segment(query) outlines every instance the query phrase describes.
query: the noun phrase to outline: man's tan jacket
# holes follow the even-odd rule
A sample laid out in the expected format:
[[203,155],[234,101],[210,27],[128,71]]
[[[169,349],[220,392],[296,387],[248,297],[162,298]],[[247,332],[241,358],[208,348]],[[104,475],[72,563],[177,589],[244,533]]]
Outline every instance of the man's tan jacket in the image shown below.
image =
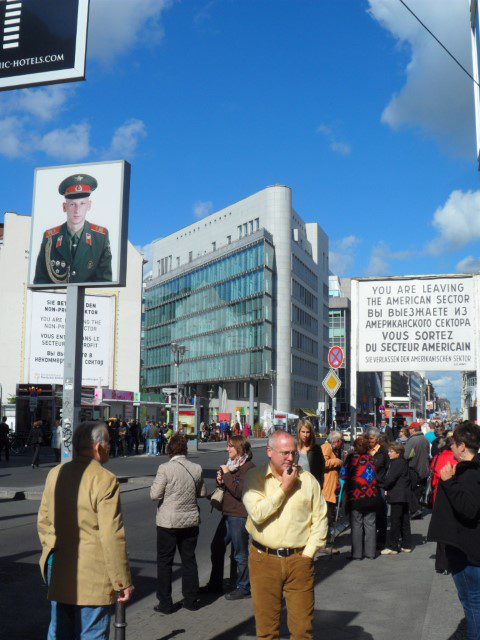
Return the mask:
[[46,575],[46,565],[49,554],[53,551],[53,563],[48,598],[61,603],[88,606],[105,606],[114,603],[115,593],[132,584],[125,544],[125,534],[121,510],[119,486],[116,477],[94,460],[86,457],[78,457],[75,461],[53,468],[48,475],[38,515],[38,532],[42,546],[40,566],[44,579]]

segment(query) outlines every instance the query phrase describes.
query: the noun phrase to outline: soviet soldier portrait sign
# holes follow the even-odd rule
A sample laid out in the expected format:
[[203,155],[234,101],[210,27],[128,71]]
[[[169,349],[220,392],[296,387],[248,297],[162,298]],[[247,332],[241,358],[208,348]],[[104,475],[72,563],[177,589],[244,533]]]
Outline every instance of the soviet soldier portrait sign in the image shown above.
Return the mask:
[[69,283],[90,287],[99,286],[124,286],[125,280],[130,166],[125,161],[36,169],[35,175],[29,277],[29,287],[34,288],[66,287]]

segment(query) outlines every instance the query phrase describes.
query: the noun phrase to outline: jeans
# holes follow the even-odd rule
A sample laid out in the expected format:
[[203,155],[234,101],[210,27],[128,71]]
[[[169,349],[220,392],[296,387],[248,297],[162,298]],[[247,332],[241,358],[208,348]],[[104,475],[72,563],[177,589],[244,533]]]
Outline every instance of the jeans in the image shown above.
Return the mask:
[[148,438],[147,441],[147,455],[157,455],[157,439]]
[[480,566],[467,565],[463,570],[452,574],[460,601],[463,607],[467,624],[467,640],[480,640]]
[[195,602],[197,598],[199,585],[198,576],[198,571],[195,554],[199,531],[199,527],[177,528],[165,528],[157,526],[157,597],[160,604],[167,607],[172,605],[172,569],[176,548],[179,550],[182,566],[182,592],[184,599],[187,603]]
[[388,547],[393,550],[400,551],[400,548],[407,549],[412,548],[410,523],[409,504],[407,503],[391,503],[391,521]]
[[364,555],[368,558],[375,559],[376,551],[376,511],[364,511],[352,510],[350,514],[352,546],[352,557],[355,559],[362,559]]
[[248,543],[249,537],[245,527],[246,519],[241,517],[229,516],[223,516],[219,523],[211,545],[211,553],[212,569],[209,583],[220,588],[223,584],[224,562],[227,544],[232,543],[233,555],[236,565],[236,588],[245,594],[250,594],[250,588],[248,562]]
[[[71,605],[64,604],[51,601],[51,618],[48,633],[47,640],[108,640],[110,632],[110,626],[111,606],[94,607]],[[47,582],[50,583],[51,573],[51,565],[47,565]]]

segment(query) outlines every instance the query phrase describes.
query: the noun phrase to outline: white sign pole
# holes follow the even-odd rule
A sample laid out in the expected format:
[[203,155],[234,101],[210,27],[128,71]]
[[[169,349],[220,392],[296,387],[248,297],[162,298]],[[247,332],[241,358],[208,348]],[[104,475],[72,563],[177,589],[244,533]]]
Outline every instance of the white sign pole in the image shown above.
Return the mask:
[[476,410],[477,424],[480,418],[479,411],[479,392],[480,370],[480,333],[479,329],[480,317],[480,275],[474,275],[474,285],[476,308],[476,321],[474,324],[474,331],[476,346]]
[[357,378],[358,356],[358,280],[351,280],[351,341],[350,364],[350,416],[351,438],[352,444],[355,437],[356,430],[357,396]]

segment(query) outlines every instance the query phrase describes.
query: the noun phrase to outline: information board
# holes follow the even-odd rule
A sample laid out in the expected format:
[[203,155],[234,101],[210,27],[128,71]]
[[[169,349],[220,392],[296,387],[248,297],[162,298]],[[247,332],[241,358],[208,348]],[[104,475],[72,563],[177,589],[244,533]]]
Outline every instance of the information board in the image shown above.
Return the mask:
[[474,278],[441,277],[437,278],[410,278],[358,281],[357,305],[352,318],[352,332],[355,326],[358,349],[358,371],[467,371],[476,370],[476,318],[475,287]]
[[[27,291],[27,298],[25,350],[25,380],[36,383],[63,384],[63,376],[66,302],[66,295],[62,293],[50,293]],[[115,320],[115,296],[87,296],[85,298],[84,336],[82,384],[86,386],[106,386],[113,387],[113,379]]]

